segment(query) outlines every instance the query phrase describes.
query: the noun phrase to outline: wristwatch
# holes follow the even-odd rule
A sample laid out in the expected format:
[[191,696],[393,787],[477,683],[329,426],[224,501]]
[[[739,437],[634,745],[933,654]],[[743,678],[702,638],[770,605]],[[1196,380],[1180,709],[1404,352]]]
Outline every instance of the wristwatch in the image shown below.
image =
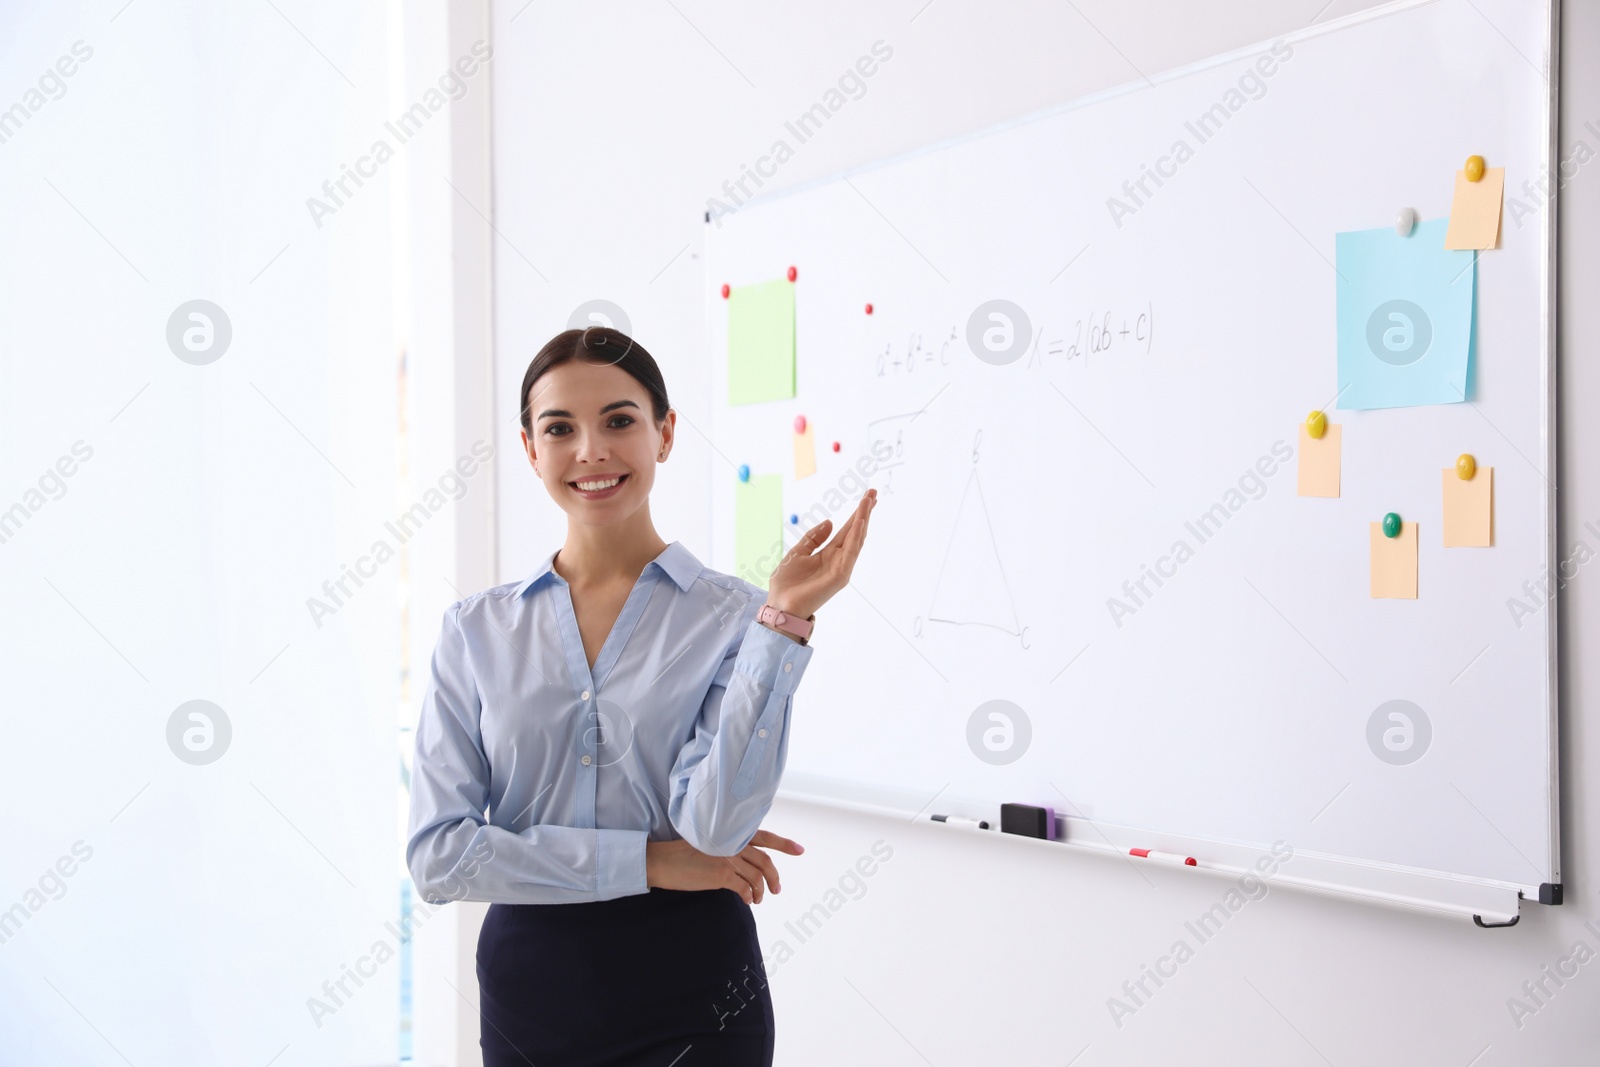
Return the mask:
[[793,636],[803,645],[808,644],[808,638],[814,627],[815,614],[803,619],[785,612],[767,603],[760,610],[757,621],[762,624],[770,626]]

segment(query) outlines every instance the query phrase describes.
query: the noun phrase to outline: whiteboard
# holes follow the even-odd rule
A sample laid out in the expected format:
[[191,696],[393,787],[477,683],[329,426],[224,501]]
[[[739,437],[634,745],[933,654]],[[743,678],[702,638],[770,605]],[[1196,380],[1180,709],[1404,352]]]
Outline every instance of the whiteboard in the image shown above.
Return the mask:
[[[898,796],[913,813],[1016,801],[1055,807],[1075,839],[1184,846],[1199,858],[1287,841],[1331,885],[1358,893],[1409,872],[1424,886],[1478,884],[1502,903],[1558,886],[1554,605],[1531,595],[1555,561],[1552,378],[1553,209],[1523,189],[1551,165],[1555,21],[1546,4],[1441,0],[1393,4],[737,207],[706,225],[713,410],[712,566],[734,572],[734,466],[782,475],[787,542],[825,516],[842,522],[865,483],[880,489],[870,538],[850,585],[819,613],[815,655],[795,702],[784,781],[805,794]],[[1448,217],[1455,171],[1471,152],[1506,170],[1501,247],[1478,255],[1471,402],[1365,411],[1336,408],[1335,233],[1389,225],[1403,206],[1424,220]],[[729,407],[723,286],[778,279],[796,267],[796,398]],[[1442,547],[1440,473],[1465,451],[1494,469],[1494,547]],[[1419,523],[1418,599],[1370,598],[1368,524],[1391,510]],[[1342,496],[1320,500],[1296,495],[1297,427],[1314,407],[1342,426]],[[968,337],[976,311],[1007,300],[1027,344],[1008,362],[978,357]],[[803,413],[815,429],[818,472],[795,479],[791,423]],[[1405,753],[1375,741],[1406,708]]]

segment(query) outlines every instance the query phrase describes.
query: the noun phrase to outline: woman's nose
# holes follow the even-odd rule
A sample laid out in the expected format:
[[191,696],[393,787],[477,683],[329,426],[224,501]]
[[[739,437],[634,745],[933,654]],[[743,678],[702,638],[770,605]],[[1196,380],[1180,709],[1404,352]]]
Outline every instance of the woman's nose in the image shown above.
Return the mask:
[[607,452],[603,439],[600,435],[584,431],[580,431],[577,454],[578,459],[590,462],[601,462],[607,458]]

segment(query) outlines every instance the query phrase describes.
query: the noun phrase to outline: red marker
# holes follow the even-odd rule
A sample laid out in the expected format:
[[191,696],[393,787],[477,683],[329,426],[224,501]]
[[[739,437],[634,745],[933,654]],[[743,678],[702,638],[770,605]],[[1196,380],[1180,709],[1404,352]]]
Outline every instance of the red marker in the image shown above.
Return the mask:
[[1129,854],[1133,856],[1188,866],[1198,866],[1194,858],[1172,853],[1162,852],[1139,848],[1129,849]]

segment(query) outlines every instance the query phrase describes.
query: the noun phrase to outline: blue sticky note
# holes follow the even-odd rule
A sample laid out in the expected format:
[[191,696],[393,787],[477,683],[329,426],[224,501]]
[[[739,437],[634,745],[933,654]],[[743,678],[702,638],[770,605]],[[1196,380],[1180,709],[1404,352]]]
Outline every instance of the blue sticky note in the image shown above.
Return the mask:
[[1467,398],[1474,311],[1476,252],[1443,248],[1448,218],[1418,223],[1410,235],[1402,236],[1392,227],[1336,233],[1337,294],[1338,408],[1366,409],[1462,402]]

